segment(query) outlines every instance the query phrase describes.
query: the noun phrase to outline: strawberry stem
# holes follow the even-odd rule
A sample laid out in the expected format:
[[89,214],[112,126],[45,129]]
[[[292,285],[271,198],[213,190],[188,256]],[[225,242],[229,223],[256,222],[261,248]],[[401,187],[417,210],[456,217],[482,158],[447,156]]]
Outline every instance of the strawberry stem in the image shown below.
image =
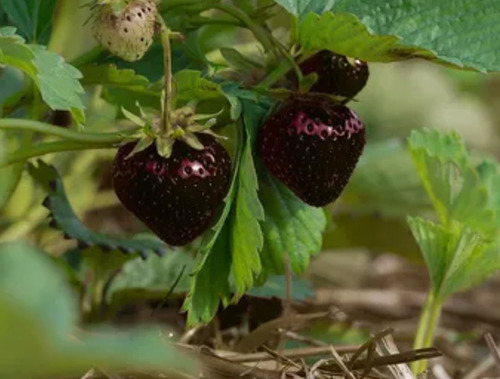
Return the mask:
[[160,137],[166,137],[173,131],[171,122],[172,104],[172,62],[171,55],[170,32],[161,14],[158,14],[157,19],[161,26],[161,36],[164,53],[164,67],[165,95],[164,99],[162,120],[160,132]]
[[85,143],[73,141],[59,141],[53,142],[41,143],[17,150],[8,154],[6,154],[0,158],[0,169],[17,163],[24,162],[29,159],[55,153],[73,151],[99,149],[111,149],[116,147],[116,144],[112,143]]
[[91,144],[117,144],[129,139],[123,134],[136,131],[139,128],[134,128],[122,133],[93,133],[79,132],[72,130],[59,127],[41,122],[24,119],[6,118],[4,119],[0,119],[0,130],[7,130],[39,133],[61,138],[67,140]]

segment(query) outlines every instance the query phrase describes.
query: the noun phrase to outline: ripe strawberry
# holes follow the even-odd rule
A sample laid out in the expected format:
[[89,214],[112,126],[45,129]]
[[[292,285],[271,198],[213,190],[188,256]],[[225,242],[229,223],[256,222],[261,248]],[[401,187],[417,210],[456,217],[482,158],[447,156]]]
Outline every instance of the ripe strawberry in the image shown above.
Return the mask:
[[345,106],[334,103],[330,99],[314,100],[307,98],[297,98],[288,102],[270,117],[259,131],[259,154],[264,164],[271,173],[286,185],[300,198],[306,203],[316,207],[324,206],[334,201],[341,193],[348,182],[365,145],[365,127],[354,112]]
[[357,95],[365,86],[369,77],[369,69],[367,63],[356,59],[353,66],[345,56],[337,54],[327,50],[323,50],[301,63],[300,66],[302,72],[305,76],[313,73],[317,73],[318,77],[317,81],[309,91],[330,94],[351,98]]
[[92,30],[94,36],[99,43],[113,54],[127,61],[135,61],[141,59],[147,51],[153,42],[155,31],[155,20],[158,12],[156,4],[154,0],[135,0],[127,5],[120,12],[115,12],[110,5],[103,5],[99,7],[95,18]]
[[120,148],[114,160],[112,171],[114,189],[118,197],[125,207],[133,213],[164,241],[169,245],[182,246],[192,241],[208,229],[214,218],[217,209],[222,203],[229,189],[231,172],[231,160],[226,150],[210,134],[196,134],[204,148],[196,151],[181,140],[175,140],[170,158],[160,157],[154,143],[146,149],[129,156],[137,142],[129,143]]

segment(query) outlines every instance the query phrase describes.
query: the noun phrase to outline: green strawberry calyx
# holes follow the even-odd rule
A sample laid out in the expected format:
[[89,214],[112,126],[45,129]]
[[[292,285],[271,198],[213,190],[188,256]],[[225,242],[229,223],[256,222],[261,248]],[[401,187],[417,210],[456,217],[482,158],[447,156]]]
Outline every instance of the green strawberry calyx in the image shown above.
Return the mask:
[[176,140],[181,140],[193,149],[202,150],[205,148],[196,135],[198,133],[208,134],[220,139],[226,138],[215,134],[210,128],[216,124],[217,118],[223,111],[213,114],[196,114],[194,108],[190,105],[174,110],[170,116],[171,127],[166,135],[161,133],[161,125],[162,121],[160,115],[146,113],[138,103],[136,104],[140,112],[140,116],[135,114],[122,107],[122,112],[125,117],[140,128],[136,133],[128,137],[138,139],[138,142],[127,158],[148,148],[151,144],[155,143],[159,154],[163,157],[168,158],[171,156],[173,146]]

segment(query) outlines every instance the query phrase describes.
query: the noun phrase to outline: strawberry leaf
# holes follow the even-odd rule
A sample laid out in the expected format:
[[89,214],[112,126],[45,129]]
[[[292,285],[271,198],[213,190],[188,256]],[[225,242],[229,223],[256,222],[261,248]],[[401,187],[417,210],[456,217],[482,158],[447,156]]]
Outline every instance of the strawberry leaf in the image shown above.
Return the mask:
[[154,300],[163,299],[170,291],[174,294],[180,294],[189,292],[190,280],[189,274],[192,270],[194,265],[194,260],[188,252],[182,251],[175,251],[162,258],[155,256],[151,256],[147,261],[137,258],[128,262],[121,268],[120,272],[113,281],[107,293],[108,302],[112,308],[117,309],[134,301],[143,301],[147,299]]
[[83,76],[81,81],[82,85],[102,85],[108,87],[116,87],[121,88],[125,87],[142,89],[148,86],[149,82],[147,78],[137,74],[132,69],[119,69],[115,64],[104,64],[102,65],[93,64],[82,67],[80,70]]
[[51,109],[58,110],[67,110],[71,112],[76,122],[81,125],[85,122],[84,107],[81,96],[84,92],[83,88],[78,80],[83,76],[76,68],[65,62],[62,57],[37,45],[29,46],[35,55],[34,64],[37,70],[37,74],[35,80],[40,90],[43,99]]
[[[500,13],[500,2],[493,0],[439,0],[439,7],[434,0],[420,0],[416,2],[411,2],[396,0],[340,0],[335,2],[333,12],[346,12],[354,14],[372,32],[379,35],[394,35],[400,38],[400,45],[406,47],[406,52],[398,48],[401,58],[411,58],[415,51],[414,46],[424,48],[440,61],[459,67],[468,67],[481,71],[498,71],[500,67],[500,52],[496,36],[500,34],[500,25],[497,18]],[[481,29],[481,33],[476,32],[479,25]]]
[[201,100],[222,97],[223,93],[220,85],[207,79],[202,77],[202,72],[193,70],[183,70],[176,73],[174,77],[175,78],[177,99],[181,101],[189,101],[193,99]]
[[77,323],[79,317],[74,295],[67,286],[66,281],[61,271],[55,267],[44,253],[22,243],[0,244],[0,266],[5,270],[0,278],[0,339],[10,347],[0,357],[0,376],[7,378],[64,377],[80,376],[92,367],[100,367],[108,371],[129,370],[155,370],[167,373],[179,372],[189,373],[196,376],[196,364],[189,358],[177,351],[173,344],[167,342],[158,328],[136,328],[124,332],[108,327],[83,332]]
[[[307,50],[329,49],[337,53],[357,58],[366,61],[387,62],[404,60],[418,57],[458,68],[470,68],[480,71],[499,71],[500,54],[495,36],[500,33],[500,25],[494,16],[500,12],[500,3],[495,0],[478,1],[460,0],[443,0],[437,8],[433,0],[423,0],[413,4],[396,0],[342,0],[336,2],[331,11],[336,13],[327,12],[320,16],[315,13],[309,13],[303,19],[300,26],[300,45]],[[476,25],[482,25],[482,32],[480,38],[476,38]],[[481,8],[481,12],[473,12],[476,6]],[[474,39],[475,43],[471,45],[470,40]]]
[[73,239],[77,241],[81,249],[88,249],[92,247],[96,247],[103,251],[120,251],[127,255],[138,254],[143,258],[147,258],[148,254],[152,253],[162,256],[166,253],[166,247],[162,242],[155,239],[145,238],[128,238],[114,237],[94,232],[89,229],[78,219],[73,210],[66,195],[62,181],[54,167],[48,165],[42,161],[39,161],[38,167],[29,166],[30,173],[39,184],[41,184],[48,193],[44,203],[51,213],[52,224],[61,230],[67,239]]
[[310,256],[319,252],[321,248],[323,239],[323,233],[326,227],[326,217],[323,209],[309,206],[296,197],[293,193],[263,170],[261,170],[261,186],[259,194],[265,210],[265,220],[261,223],[265,242],[264,248],[261,252],[261,257],[264,269],[264,274],[281,274],[285,272],[285,255],[287,255],[292,269],[295,273],[303,273],[309,264]]
[[85,122],[84,107],[81,97],[84,91],[78,80],[81,78],[81,74],[77,69],[65,62],[62,57],[37,45],[26,45],[21,37],[15,34],[15,29],[10,27],[0,28],[0,63],[14,67],[23,71],[35,82],[39,89],[43,99],[51,109],[58,110],[67,110],[72,112],[73,117],[77,123],[81,125]]
[[[447,225],[454,221],[458,221],[487,234],[496,234],[500,226],[500,218],[498,214],[499,209],[491,206],[490,196],[495,196],[490,182],[496,182],[499,177],[498,171],[487,170],[481,177],[472,163],[470,158],[461,139],[456,133],[442,134],[435,130],[427,130],[413,132],[409,139],[410,151],[417,171],[443,225]],[[490,181],[489,185],[483,183]]]
[[483,237],[480,233],[463,225],[457,226],[452,230],[446,230],[443,226],[418,218],[409,217],[408,222],[413,234],[419,245],[428,267],[434,291],[444,299],[455,292],[465,290],[479,284],[496,272],[500,267],[500,246],[498,241],[490,242]]
[[500,176],[497,164],[489,160],[484,160],[477,165],[473,162],[459,136],[455,132],[444,134],[437,131],[424,129],[423,131],[414,131],[409,139],[410,151],[419,175],[439,217],[441,225],[412,217],[407,220],[428,265],[435,293],[440,294],[443,298],[455,292],[469,288],[480,283],[500,268],[500,204],[498,192],[500,187]]
[[183,307],[188,311],[188,323],[192,325],[202,322],[208,322],[214,317],[221,301],[225,306],[230,302],[232,290],[230,283],[230,276],[235,287],[236,291],[240,296],[253,282],[254,276],[260,272],[260,262],[258,245],[262,246],[262,236],[258,220],[264,215],[257,194],[257,183],[252,154],[249,150],[251,143],[249,139],[254,132],[247,133],[252,127],[256,127],[263,114],[263,109],[248,102],[245,111],[245,124],[247,132],[239,134],[237,152],[234,162],[233,177],[230,190],[226,198],[225,205],[217,223],[205,236],[197,255],[190,291]]
[[263,246],[263,237],[259,222],[264,219],[264,210],[258,196],[258,180],[255,168],[252,151],[253,141],[251,137],[252,132],[262,121],[266,111],[250,102],[244,101],[243,106],[243,122],[247,133],[246,142],[243,150],[238,181],[238,188],[232,215],[232,236],[231,241],[232,249],[232,275],[235,283],[237,296],[241,295],[253,285],[254,277],[260,274],[262,267],[259,252]]

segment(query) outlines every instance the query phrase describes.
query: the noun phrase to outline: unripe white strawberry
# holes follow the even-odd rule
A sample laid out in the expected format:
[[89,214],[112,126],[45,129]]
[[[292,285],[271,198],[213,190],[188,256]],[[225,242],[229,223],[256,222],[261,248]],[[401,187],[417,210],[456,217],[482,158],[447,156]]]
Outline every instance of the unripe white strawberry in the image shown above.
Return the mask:
[[99,43],[113,54],[127,61],[135,61],[141,59],[150,47],[154,39],[156,18],[158,10],[155,0],[136,0],[126,5],[120,12],[114,12],[111,6],[105,5],[98,8],[94,21],[93,28],[93,35]]

